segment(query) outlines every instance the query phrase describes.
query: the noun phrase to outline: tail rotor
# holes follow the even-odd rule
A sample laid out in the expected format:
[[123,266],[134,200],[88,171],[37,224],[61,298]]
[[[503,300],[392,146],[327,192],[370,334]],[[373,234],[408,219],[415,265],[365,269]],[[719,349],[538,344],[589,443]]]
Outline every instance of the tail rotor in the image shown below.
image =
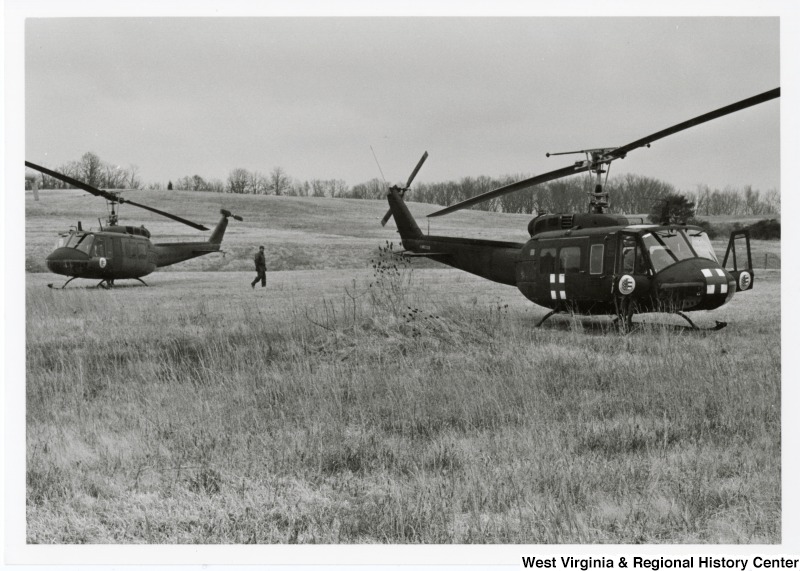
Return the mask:
[[243,219],[241,216],[234,214],[229,211],[225,209],[220,209],[220,214],[226,218],[231,217],[238,221],[243,221]]

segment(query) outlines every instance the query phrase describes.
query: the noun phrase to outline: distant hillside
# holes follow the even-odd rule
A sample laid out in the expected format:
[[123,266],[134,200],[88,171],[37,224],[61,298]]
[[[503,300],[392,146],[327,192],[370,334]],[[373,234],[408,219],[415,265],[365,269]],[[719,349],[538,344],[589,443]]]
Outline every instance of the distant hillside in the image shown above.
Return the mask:
[[[251,270],[254,250],[261,244],[266,245],[267,265],[270,270],[341,268],[364,268],[387,240],[400,243],[393,220],[383,227],[378,223],[389,207],[385,200],[370,200],[225,194],[181,191],[154,191],[136,190],[124,195],[133,200],[212,227],[218,221],[220,208],[226,208],[244,217],[244,222],[231,221],[223,243],[224,255],[214,254],[178,264],[163,271],[222,270],[226,271]],[[44,259],[52,249],[58,234],[81,220],[85,228],[98,227],[97,217],[105,220],[107,213],[104,201],[79,190],[39,190],[40,200],[36,202],[31,191],[26,193],[26,269],[33,272],[46,271]],[[443,218],[431,219],[430,233],[518,241],[527,240],[527,226],[530,216],[471,211],[462,211]],[[204,239],[209,235],[139,208],[123,204],[121,212],[121,222],[133,225],[144,224],[151,232],[155,242],[166,242],[173,240]],[[440,208],[433,205],[408,202],[423,231],[428,231],[426,214]],[[435,263],[420,261],[419,265]]]
[[[252,257],[258,245],[265,244],[268,268],[273,271],[284,270],[367,267],[380,246],[388,240],[400,244],[393,220],[381,227],[379,221],[388,209],[387,201],[377,200],[224,194],[184,191],[152,191],[138,190],[125,193],[129,199],[211,226],[218,221],[220,208],[226,208],[244,217],[244,222],[231,221],[223,245],[224,254],[213,254],[166,268],[161,271],[248,271],[252,269]],[[34,201],[33,192],[26,192],[26,270],[30,272],[47,271],[43,260],[52,249],[58,235],[81,220],[85,228],[98,226],[97,218],[105,219],[107,213],[104,201],[79,190],[39,190],[40,201]],[[441,218],[429,219],[425,216],[441,207],[409,201],[408,205],[422,230],[437,234],[525,242],[530,215],[463,210]],[[164,242],[207,238],[207,234],[133,206],[122,205],[121,216],[123,223],[135,225],[143,224],[151,231],[154,242]],[[754,263],[773,267],[779,263],[780,243],[754,244]],[[724,254],[728,237],[721,237],[714,242],[719,255]],[[414,267],[441,267],[436,262],[417,258]],[[726,217],[712,217],[717,224],[727,221]],[[763,262],[763,252],[769,252],[770,262]],[[742,219],[731,217],[730,221]]]

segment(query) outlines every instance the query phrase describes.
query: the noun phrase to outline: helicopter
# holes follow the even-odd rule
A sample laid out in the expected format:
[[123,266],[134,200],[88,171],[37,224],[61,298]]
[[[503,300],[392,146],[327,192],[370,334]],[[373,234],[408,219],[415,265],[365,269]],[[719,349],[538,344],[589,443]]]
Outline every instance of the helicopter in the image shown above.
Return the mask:
[[[426,216],[437,217],[507,194],[580,173],[592,173],[595,177],[594,191],[589,193],[589,211],[580,213],[539,213],[528,224],[529,240],[524,243],[429,235],[423,234],[404,201],[404,196],[428,154],[423,155],[404,187],[394,185],[388,189],[389,210],[381,223],[394,217],[404,250],[398,254],[411,257],[425,257],[495,282],[517,287],[528,300],[551,311],[535,324],[540,327],[551,316],[561,313],[613,316],[624,330],[631,330],[634,314],[654,312],[677,314],[688,322],[692,329],[701,329],[683,312],[716,309],[731,301],[735,293],[752,289],[754,280],[749,231],[742,228],[731,233],[723,261],[719,262],[706,232],[699,226],[674,224],[666,225],[646,224],[644,219],[609,213],[609,194],[602,189],[612,162],[626,157],[629,152],[686,129],[779,97],[779,87],[682,122],[622,146],[553,153],[545,156],[583,154],[585,158],[565,167],[515,182],[446,207]],[[714,330],[726,327],[726,322],[717,321]]]
[[[73,279],[80,278],[101,280],[95,287],[112,288],[116,280],[133,279],[147,286],[148,284],[141,279],[157,269],[220,250],[229,217],[242,222],[243,218],[224,209],[220,211],[222,216],[207,241],[152,243],[150,232],[143,226],[119,225],[118,205],[125,203],[148,210],[199,230],[207,231],[209,228],[183,218],[125,198],[117,191],[99,189],[68,176],[25,160],[26,166],[79,188],[95,196],[105,198],[110,208],[106,226],[101,225],[99,230],[83,230],[80,220],[76,226],[58,236],[55,250],[46,257],[46,265],[51,272],[70,277],[59,289],[64,289]],[[52,282],[48,287],[54,288]]]

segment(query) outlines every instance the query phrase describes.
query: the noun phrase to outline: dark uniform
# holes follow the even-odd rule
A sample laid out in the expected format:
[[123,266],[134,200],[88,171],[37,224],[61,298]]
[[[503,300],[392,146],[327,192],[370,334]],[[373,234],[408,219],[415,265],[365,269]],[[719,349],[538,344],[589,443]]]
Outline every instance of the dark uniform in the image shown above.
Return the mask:
[[266,286],[266,264],[264,252],[264,246],[261,246],[258,253],[254,256],[255,267],[257,274],[256,278],[251,283],[251,287],[254,288],[257,282],[261,281],[262,288]]

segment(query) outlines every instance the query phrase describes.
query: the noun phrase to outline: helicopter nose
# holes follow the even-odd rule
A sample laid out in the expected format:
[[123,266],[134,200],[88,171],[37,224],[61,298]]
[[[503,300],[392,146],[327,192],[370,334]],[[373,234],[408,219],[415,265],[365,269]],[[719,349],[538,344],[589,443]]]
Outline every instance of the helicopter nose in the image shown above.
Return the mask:
[[731,300],[736,289],[735,281],[732,275],[719,266],[715,261],[702,258],[693,258],[676,263],[663,270],[655,278],[656,286],[661,298],[666,300],[684,310],[716,309]]
[[720,267],[712,267],[710,268],[703,268],[700,270],[702,277],[706,284],[705,295],[710,296],[719,295],[723,295],[727,296],[731,291],[735,291],[735,281],[730,274]]
[[51,272],[63,275],[72,276],[79,275],[88,268],[90,259],[89,255],[77,249],[61,247],[54,250],[46,259],[46,265]]

